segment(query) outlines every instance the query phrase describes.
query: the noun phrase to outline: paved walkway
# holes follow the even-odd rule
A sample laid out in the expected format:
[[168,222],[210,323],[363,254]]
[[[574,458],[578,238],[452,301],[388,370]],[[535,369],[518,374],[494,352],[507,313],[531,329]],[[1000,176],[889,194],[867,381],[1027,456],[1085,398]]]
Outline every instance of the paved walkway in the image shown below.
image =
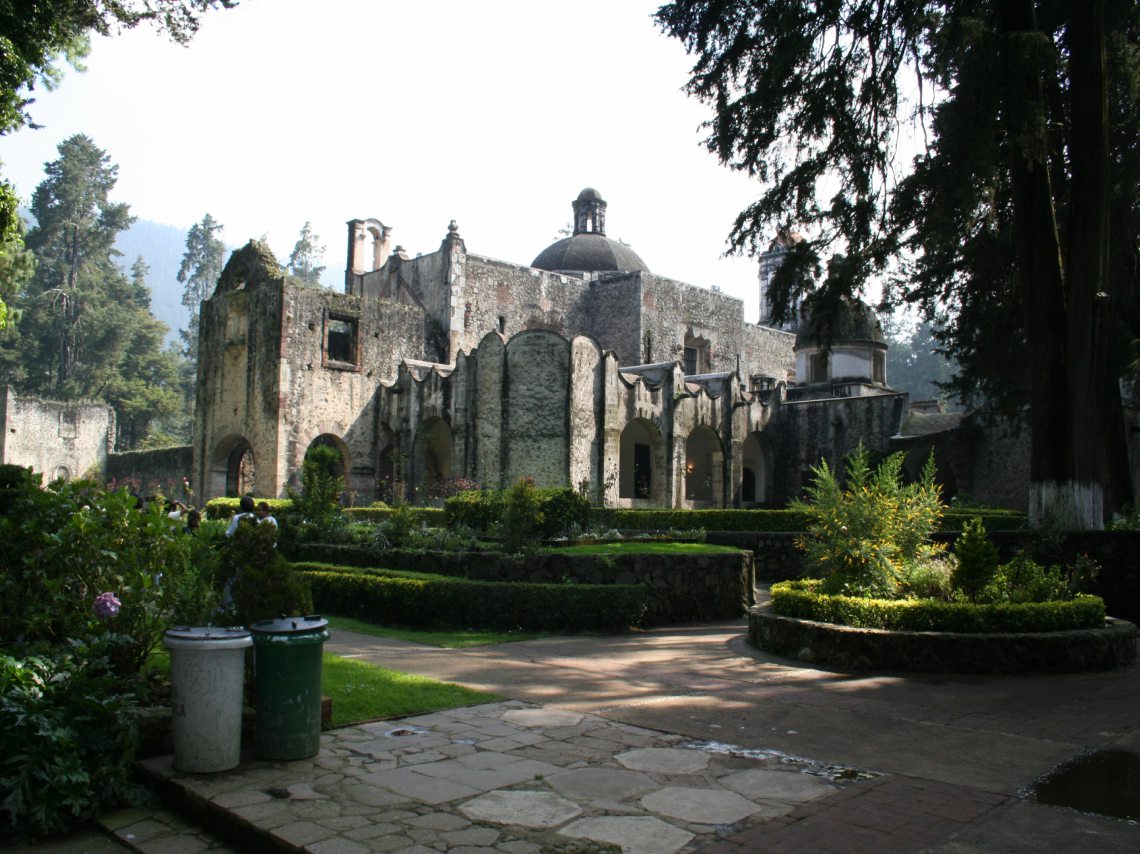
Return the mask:
[[[511,701],[330,732],[316,761],[289,763],[246,762],[236,773],[195,777],[174,774],[160,759],[151,768],[203,808],[232,817],[239,851],[258,846],[317,852],[407,851],[504,852],[603,850],[608,842],[629,851],[945,851],[1140,851],[1140,826],[1039,804],[1023,796],[1022,788],[1079,750],[1112,746],[1140,752],[1140,668],[1101,674],[1030,677],[855,675],[819,670],[754,650],[743,641],[743,621],[606,637],[555,638],[465,650],[445,650],[337,631],[327,651],[499,693]],[[164,815],[123,814],[115,820],[118,834],[144,852],[218,849],[213,837],[178,846],[187,834],[163,833]]]

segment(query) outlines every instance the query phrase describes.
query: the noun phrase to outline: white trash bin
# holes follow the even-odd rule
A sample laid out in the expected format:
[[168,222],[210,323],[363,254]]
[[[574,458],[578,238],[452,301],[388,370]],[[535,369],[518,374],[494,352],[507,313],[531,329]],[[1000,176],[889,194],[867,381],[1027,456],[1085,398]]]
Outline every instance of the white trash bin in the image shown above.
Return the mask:
[[238,628],[196,627],[176,627],[165,632],[164,643],[171,656],[172,729],[175,770],[196,773],[221,772],[235,767],[240,763],[245,650],[253,645],[249,631]]

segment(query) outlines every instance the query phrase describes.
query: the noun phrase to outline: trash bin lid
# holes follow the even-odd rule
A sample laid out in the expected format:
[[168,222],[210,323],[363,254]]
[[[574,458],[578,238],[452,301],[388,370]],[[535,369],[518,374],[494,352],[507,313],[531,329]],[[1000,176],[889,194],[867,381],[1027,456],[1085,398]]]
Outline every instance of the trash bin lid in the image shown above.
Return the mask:
[[283,616],[279,618],[270,620],[263,620],[252,623],[249,627],[252,632],[259,634],[293,634],[315,632],[328,627],[328,621],[319,615],[308,615],[306,616]]
[[250,637],[250,631],[240,627],[222,627],[206,626],[202,627],[180,626],[175,626],[165,632],[165,637],[174,639],[202,641],[214,641],[235,640]]

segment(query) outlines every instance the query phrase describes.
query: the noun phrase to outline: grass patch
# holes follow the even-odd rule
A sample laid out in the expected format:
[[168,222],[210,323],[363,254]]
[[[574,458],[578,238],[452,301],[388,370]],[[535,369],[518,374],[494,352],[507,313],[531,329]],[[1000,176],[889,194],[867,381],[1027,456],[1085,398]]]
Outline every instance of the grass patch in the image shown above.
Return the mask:
[[556,548],[550,550],[561,554],[600,555],[631,554],[713,554],[736,553],[742,551],[736,547],[701,543],[666,541],[622,541],[614,542],[576,545]]
[[535,639],[546,635],[542,633],[478,631],[474,630],[434,631],[397,628],[382,626],[349,617],[324,615],[332,628],[445,648],[463,648]]
[[362,661],[327,654],[323,655],[322,692],[332,698],[332,726],[337,727],[368,720],[410,715],[499,700],[499,696],[419,676],[391,670]]

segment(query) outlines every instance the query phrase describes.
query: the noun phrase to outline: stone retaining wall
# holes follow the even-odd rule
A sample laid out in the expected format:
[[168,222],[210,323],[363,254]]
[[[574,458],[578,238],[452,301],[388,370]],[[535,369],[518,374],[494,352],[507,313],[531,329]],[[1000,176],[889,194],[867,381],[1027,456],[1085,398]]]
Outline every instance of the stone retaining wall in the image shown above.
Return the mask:
[[1137,631],[1135,624],[1110,618],[1103,629],[1034,633],[973,634],[944,632],[910,632],[855,628],[776,615],[765,605],[750,609],[748,641],[759,649],[818,665],[854,671],[896,671],[987,674],[1044,672],[1055,673],[1109,670],[1135,664]]

